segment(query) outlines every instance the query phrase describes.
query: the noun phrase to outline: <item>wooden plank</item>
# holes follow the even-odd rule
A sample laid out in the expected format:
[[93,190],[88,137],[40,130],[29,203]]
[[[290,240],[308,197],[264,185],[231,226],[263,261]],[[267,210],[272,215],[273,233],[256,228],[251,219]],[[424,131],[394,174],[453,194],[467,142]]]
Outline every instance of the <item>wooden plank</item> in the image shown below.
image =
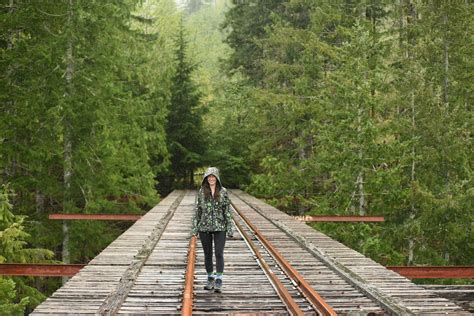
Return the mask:
[[423,287],[441,297],[449,299],[455,302],[469,312],[474,313],[474,285],[423,285]]
[[150,235],[149,235],[123,275],[116,289],[106,299],[100,307],[98,313],[101,314],[111,315],[116,314],[127,297],[141,271],[142,268],[166,229],[168,223],[173,216],[176,210],[185,196],[185,192],[182,192],[170,207],[166,214],[162,217],[160,221],[154,228]]
[[161,221],[170,208],[181,195],[180,191],[173,191],[139,220],[132,224],[130,228],[120,236],[98,255],[85,267],[32,312],[31,315],[46,315],[44,314],[65,315],[92,314],[97,315],[100,308],[107,298],[115,292],[130,264],[135,258],[141,254],[140,250],[152,234],[157,225],[159,226]]

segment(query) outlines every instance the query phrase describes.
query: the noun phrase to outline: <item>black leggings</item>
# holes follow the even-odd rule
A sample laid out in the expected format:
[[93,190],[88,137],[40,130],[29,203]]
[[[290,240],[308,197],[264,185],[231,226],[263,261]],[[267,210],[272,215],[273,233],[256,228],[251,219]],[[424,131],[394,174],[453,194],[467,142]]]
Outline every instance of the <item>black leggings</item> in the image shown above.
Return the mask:
[[226,231],[219,231],[217,232],[199,232],[200,239],[201,241],[205,259],[205,266],[207,273],[213,273],[213,239],[215,245],[216,267],[216,273],[223,273],[224,267],[224,249],[226,238]]

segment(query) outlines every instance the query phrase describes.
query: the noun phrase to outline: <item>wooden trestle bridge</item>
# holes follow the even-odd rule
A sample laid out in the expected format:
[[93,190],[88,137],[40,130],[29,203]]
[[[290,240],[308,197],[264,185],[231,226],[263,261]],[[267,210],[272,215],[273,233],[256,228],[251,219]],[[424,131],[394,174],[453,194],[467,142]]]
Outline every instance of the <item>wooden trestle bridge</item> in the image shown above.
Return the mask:
[[140,219],[44,302],[35,309],[32,315],[92,314],[99,315],[132,314],[141,315],[172,314],[195,315],[206,314],[289,315],[423,315],[427,314],[450,315],[466,315],[471,314],[447,299],[442,298],[353,250],[300,222],[271,206],[239,190],[231,190],[230,195],[233,205],[233,215],[237,230],[236,237],[227,240],[225,251],[225,269],[223,293],[214,293],[203,289],[206,278],[200,242],[190,237],[191,221],[196,191],[174,191]]

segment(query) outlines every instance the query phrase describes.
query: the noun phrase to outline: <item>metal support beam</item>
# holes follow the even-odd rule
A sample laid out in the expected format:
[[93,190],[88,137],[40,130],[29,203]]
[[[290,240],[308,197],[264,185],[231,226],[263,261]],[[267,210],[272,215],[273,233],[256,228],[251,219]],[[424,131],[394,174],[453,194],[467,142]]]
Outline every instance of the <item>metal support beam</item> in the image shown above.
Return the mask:
[[309,222],[384,222],[384,217],[378,216],[354,216],[332,215],[315,215],[311,216],[307,215],[308,216],[293,216],[293,218],[300,221]]
[[23,264],[5,263],[0,265],[0,275],[19,276],[53,276],[57,277],[62,276],[72,276],[76,274],[79,270],[86,265],[80,264]]
[[59,220],[116,220],[131,221],[135,221],[141,218],[141,215],[123,214],[50,214],[48,219]]
[[[86,264],[25,264],[5,263],[0,265],[0,275],[23,276],[72,276],[78,272]],[[386,268],[396,272],[401,275],[411,279],[424,278],[474,278],[474,266],[387,266]]]
[[410,279],[429,278],[474,278],[474,266],[387,266],[387,269],[394,271],[401,275]]

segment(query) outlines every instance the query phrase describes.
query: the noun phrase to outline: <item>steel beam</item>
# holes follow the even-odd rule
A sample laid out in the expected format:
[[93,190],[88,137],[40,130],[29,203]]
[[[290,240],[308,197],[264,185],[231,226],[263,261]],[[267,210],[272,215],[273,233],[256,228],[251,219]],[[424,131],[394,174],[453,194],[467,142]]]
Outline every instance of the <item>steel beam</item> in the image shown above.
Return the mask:
[[123,214],[50,214],[48,219],[59,220],[116,220],[131,221],[135,221],[141,218],[141,215]]
[[384,222],[384,217],[378,216],[354,216],[332,215],[315,215],[311,216],[307,215],[308,216],[293,216],[293,218],[300,221],[311,222]]
[[387,266],[387,269],[394,271],[401,275],[410,279],[429,278],[474,278],[474,266]]
[[44,276],[42,277],[51,276],[72,276],[76,274],[79,270],[86,265],[80,264],[23,264],[5,263],[0,265],[0,275],[19,276]]

